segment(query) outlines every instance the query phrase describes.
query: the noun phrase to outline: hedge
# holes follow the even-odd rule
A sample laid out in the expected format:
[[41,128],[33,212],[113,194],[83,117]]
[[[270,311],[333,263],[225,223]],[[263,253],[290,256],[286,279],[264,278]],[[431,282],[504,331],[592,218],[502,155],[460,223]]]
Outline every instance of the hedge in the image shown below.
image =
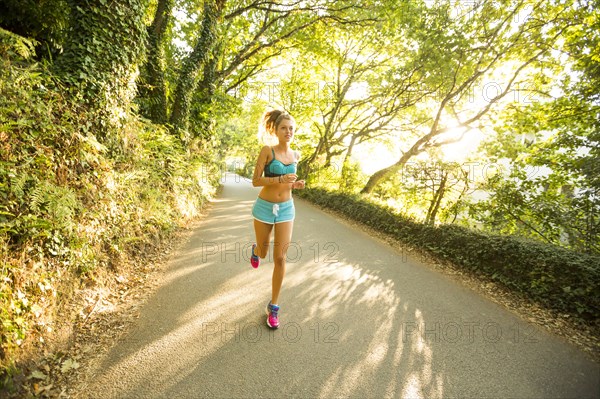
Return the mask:
[[424,249],[436,256],[479,275],[483,275],[517,292],[525,294],[531,299],[549,309],[568,314],[587,321],[597,321],[600,313],[600,257],[577,252],[561,247],[516,236],[499,235],[455,225],[428,226],[398,214],[392,208],[377,204],[357,195],[328,191],[319,187],[296,191],[296,195],[318,205],[332,209],[351,219],[364,224],[393,237],[401,242]]

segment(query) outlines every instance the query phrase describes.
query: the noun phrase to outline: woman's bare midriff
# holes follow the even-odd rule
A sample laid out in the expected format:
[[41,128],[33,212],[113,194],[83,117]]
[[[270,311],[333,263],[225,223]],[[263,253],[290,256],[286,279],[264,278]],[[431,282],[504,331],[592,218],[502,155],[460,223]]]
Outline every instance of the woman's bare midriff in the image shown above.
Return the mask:
[[274,203],[279,203],[287,201],[292,198],[292,194],[291,183],[284,185],[282,184],[274,186],[263,186],[263,187],[259,194],[259,197],[264,200]]

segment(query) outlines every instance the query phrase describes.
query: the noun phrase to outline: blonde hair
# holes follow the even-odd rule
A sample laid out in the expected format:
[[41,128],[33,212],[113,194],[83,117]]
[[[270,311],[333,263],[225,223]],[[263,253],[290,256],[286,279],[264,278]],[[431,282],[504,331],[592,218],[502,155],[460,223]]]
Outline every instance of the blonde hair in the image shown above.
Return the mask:
[[266,112],[263,117],[262,126],[266,132],[272,135],[275,135],[277,129],[282,120],[289,120],[294,121],[294,118],[288,113],[284,111],[280,110],[272,110]]

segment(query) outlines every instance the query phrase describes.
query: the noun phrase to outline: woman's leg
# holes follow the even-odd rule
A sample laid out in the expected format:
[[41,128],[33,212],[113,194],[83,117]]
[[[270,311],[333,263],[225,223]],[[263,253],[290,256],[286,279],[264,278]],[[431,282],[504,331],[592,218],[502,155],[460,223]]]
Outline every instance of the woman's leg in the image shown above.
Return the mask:
[[273,224],[264,223],[254,219],[254,226],[256,238],[256,242],[257,246],[254,252],[259,257],[264,259],[267,255],[269,246],[271,233],[273,229]]
[[287,222],[277,223],[275,227],[274,250],[273,248],[274,262],[274,269],[272,279],[272,295],[271,304],[277,304],[280,291],[285,273],[285,266],[287,252],[291,241],[293,226],[293,221]]

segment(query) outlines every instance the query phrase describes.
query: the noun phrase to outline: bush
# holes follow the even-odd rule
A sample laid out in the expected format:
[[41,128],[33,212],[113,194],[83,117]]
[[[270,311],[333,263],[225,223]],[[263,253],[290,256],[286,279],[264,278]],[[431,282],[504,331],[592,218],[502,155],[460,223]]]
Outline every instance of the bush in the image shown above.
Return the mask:
[[496,235],[455,225],[426,226],[394,212],[391,208],[376,204],[361,196],[328,191],[324,189],[315,188],[297,191],[296,195],[306,199],[317,205],[333,209],[348,217],[389,235],[402,242],[422,248],[437,256],[474,273],[485,276],[513,290],[524,294],[547,308],[560,312],[566,313],[587,321],[597,321],[600,310],[600,257],[577,252],[556,246],[515,236]]
[[[96,113],[81,106],[54,85],[47,71],[23,58],[20,52],[8,51],[18,47],[0,36],[0,188],[0,381],[0,389],[11,384],[10,377],[18,372],[15,366],[21,350],[47,337],[57,324],[70,322],[72,302],[81,289],[101,282],[102,276],[135,273],[133,268],[127,269],[134,259],[158,247],[181,222],[198,215],[204,203],[214,192],[219,176],[207,179],[203,172],[215,167],[210,155],[194,153],[186,149],[165,129],[131,115],[124,115],[117,126],[104,126],[100,132]],[[23,45],[24,40],[10,37]]]

